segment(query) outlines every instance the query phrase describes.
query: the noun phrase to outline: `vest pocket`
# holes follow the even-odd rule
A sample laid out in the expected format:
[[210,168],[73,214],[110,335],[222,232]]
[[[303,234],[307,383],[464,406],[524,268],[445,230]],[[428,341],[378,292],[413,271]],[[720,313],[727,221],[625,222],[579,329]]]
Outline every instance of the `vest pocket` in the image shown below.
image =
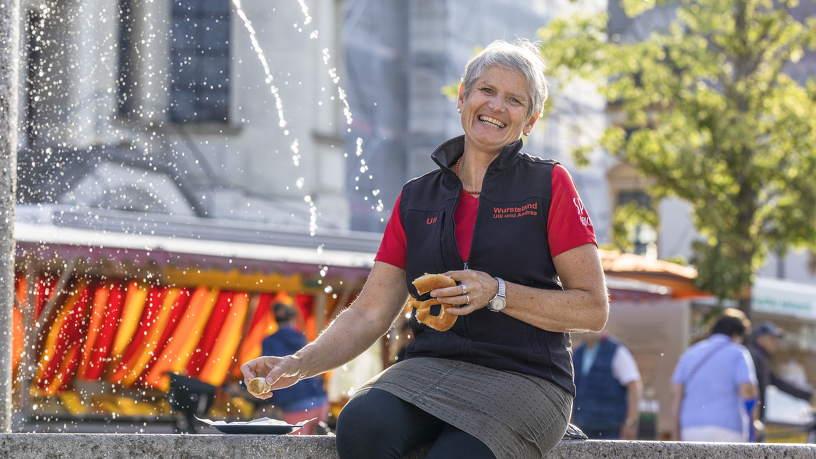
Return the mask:
[[403,217],[403,224],[406,236],[408,250],[406,254],[406,279],[410,292],[416,291],[410,282],[426,273],[437,274],[446,271],[442,252],[443,228],[446,218],[445,212],[436,210],[409,210]]

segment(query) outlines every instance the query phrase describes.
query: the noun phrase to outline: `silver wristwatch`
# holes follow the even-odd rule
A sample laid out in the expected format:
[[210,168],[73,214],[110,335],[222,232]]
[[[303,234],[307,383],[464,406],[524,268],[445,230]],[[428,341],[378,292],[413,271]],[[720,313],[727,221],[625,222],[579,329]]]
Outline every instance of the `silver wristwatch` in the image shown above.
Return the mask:
[[498,292],[494,298],[490,300],[487,306],[487,309],[493,312],[499,312],[504,309],[506,305],[505,286],[505,282],[500,277],[494,277],[498,282]]

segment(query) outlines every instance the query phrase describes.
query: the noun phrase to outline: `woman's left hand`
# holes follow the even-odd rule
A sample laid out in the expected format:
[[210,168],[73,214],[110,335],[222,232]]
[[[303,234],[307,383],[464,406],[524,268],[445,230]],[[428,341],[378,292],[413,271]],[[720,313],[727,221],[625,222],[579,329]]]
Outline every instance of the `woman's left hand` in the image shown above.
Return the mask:
[[454,305],[454,307],[449,307],[445,310],[454,315],[467,315],[485,306],[494,298],[498,291],[498,281],[485,272],[473,270],[462,270],[443,273],[459,283],[457,286],[433,290],[429,294],[445,305]]

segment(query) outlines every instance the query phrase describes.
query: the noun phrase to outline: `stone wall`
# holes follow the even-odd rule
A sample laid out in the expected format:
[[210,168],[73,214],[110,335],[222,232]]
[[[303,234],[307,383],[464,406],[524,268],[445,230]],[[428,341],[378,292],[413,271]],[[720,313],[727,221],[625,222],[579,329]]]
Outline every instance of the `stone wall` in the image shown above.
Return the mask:
[[[240,458],[289,459],[320,459],[337,457],[333,437],[318,436],[206,435],[104,434],[0,434],[0,457],[19,458],[121,458]],[[754,459],[767,458],[816,459],[816,445],[778,444],[729,444],[661,442],[595,441],[563,442],[546,457],[550,459],[597,458],[652,458],[656,457],[713,459],[720,458],[735,458]],[[427,447],[407,454],[404,459],[418,459],[424,456]]]

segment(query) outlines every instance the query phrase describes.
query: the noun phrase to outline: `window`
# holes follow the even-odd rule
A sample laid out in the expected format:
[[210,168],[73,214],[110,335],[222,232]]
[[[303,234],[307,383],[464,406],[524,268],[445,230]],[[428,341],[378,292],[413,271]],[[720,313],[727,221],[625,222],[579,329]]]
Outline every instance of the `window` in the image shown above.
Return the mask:
[[647,207],[647,208],[651,206],[651,198],[645,191],[641,190],[623,190],[618,192],[617,205],[625,205],[633,201],[637,203],[640,207]]
[[43,56],[43,48],[47,46],[43,28],[44,22],[38,11],[29,9],[26,14],[25,28],[27,59],[26,77],[24,94],[25,100],[24,125],[25,138],[29,146],[34,144],[39,134],[38,129],[39,118],[38,113],[43,90],[42,83],[45,70]]
[[119,38],[117,92],[118,112],[119,116],[129,116],[138,109],[134,95],[134,88],[136,84],[136,64],[135,59],[137,58],[134,40],[134,19],[135,13],[132,0],[119,0]]
[[171,47],[170,117],[173,122],[180,123],[227,122],[229,85],[229,21],[230,5],[229,0],[174,0],[172,12]]
[[632,166],[625,164],[619,164],[608,171],[607,176],[610,189],[611,207],[614,211],[613,218],[613,240],[622,250],[629,251],[653,259],[657,259],[657,234],[655,229],[642,214],[644,210],[653,210],[654,204],[645,190],[654,183],[654,179],[644,177]]
[[[629,238],[634,246],[633,253],[652,259],[657,259],[657,234],[655,230],[651,225],[644,223],[638,223],[631,232]],[[617,199],[618,206],[623,206],[633,202],[637,204],[637,206],[645,208],[651,208],[651,198],[648,194],[641,190],[634,190],[632,191],[619,191]]]

